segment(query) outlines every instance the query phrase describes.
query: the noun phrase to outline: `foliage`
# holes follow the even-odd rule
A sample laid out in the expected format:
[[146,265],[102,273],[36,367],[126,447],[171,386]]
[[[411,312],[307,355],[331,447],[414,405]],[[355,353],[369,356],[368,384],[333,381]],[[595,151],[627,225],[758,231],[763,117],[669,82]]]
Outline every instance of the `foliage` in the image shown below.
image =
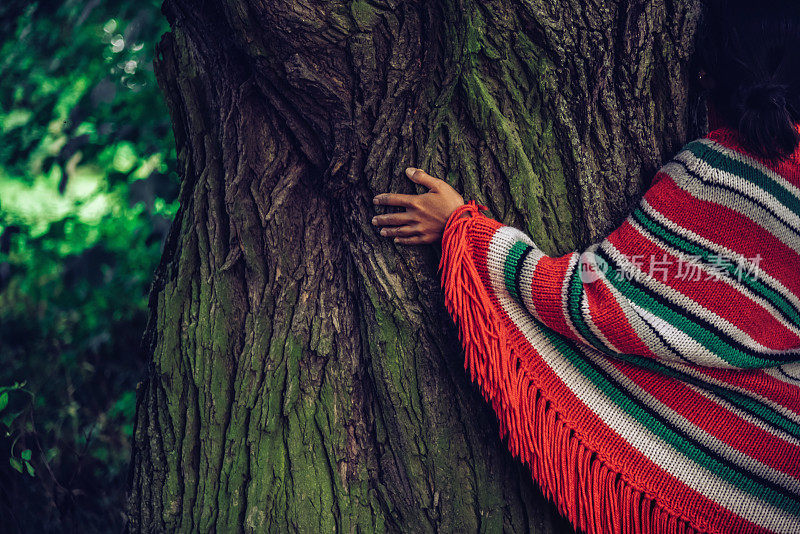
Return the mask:
[[145,320],[148,286],[178,200],[174,148],[169,119],[152,71],[153,45],[167,27],[155,0],[31,2],[0,2],[0,354],[0,385],[16,384],[0,389],[0,523],[22,531],[58,531],[79,528],[83,532],[119,530],[135,404],[135,386],[143,369],[137,351]]
[[[9,394],[17,392],[22,392],[32,395],[31,393],[23,388],[24,383],[14,383],[12,386],[0,387],[0,424],[6,438],[12,437],[12,433],[11,428],[14,422],[22,413],[22,411],[14,411],[9,408]],[[32,451],[27,448],[15,453],[15,445],[20,436],[18,435],[12,443],[8,455],[9,465],[18,472],[22,473],[24,469],[31,478],[35,475],[35,470],[31,463],[32,455]]]

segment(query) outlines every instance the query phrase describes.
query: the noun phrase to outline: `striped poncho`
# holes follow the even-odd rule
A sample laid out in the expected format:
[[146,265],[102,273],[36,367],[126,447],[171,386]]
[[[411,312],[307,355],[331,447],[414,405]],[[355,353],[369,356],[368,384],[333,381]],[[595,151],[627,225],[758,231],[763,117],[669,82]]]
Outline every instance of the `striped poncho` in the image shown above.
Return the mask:
[[735,130],[721,129],[688,144],[657,173],[652,186],[621,226],[585,251],[548,258],[525,233],[484,216],[473,201],[457,209],[449,219],[443,235],[441,269],[447,309],[455,319],[466,355],[466,366],[495,410],[512,452],[528,464],[535,480],[576,528],[589,532],[781,532],[800,533],[800,152],[778,165],[759,160],[742,149]]

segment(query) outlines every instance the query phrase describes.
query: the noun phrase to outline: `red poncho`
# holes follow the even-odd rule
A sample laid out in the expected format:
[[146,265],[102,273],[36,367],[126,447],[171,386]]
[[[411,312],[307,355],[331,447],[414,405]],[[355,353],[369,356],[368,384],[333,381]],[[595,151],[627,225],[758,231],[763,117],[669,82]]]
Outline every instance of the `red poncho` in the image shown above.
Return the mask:
[[534,478],[576,528],[589,532],[783,532],[800,533],[800,151],[780,165],[760,160],[741,148],[735,130],[721,129],[687,145],[659,171],[652,186],[624,223],[605,239],[584,251],[557,257],[546,257],[525,233],[484,216],[473,201],[453,212],[443,233],[441,270],[447,308],[458,324],[467,367],[496,412],[512,452],[529,465]]

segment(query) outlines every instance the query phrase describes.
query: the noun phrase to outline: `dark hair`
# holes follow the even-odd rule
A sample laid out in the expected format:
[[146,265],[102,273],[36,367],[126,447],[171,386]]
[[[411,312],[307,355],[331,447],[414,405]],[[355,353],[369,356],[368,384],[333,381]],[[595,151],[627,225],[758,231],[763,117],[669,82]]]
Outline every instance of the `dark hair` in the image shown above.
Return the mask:
[[769,159],[784,159],[796,150],[800,139],[796,125],[800,120],[800,0],[709,0],[698,42],[699,63],[713,81],[710,98],[713,108],[728,125],[737,129],[745,145],[762,157]]

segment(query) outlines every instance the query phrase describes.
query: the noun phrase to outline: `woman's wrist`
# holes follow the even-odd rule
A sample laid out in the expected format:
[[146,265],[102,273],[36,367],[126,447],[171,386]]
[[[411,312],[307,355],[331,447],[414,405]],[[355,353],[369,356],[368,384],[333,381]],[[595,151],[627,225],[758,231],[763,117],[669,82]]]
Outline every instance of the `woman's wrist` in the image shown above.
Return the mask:
[[480,209],[486,210],[489,209],[484,206],[476,204],[474,200],[470,200],[457,208],[451,213],[447,220],[443,231],[445,231],[453,225],[456,220],[464,218],[473,218],[480,213]]

